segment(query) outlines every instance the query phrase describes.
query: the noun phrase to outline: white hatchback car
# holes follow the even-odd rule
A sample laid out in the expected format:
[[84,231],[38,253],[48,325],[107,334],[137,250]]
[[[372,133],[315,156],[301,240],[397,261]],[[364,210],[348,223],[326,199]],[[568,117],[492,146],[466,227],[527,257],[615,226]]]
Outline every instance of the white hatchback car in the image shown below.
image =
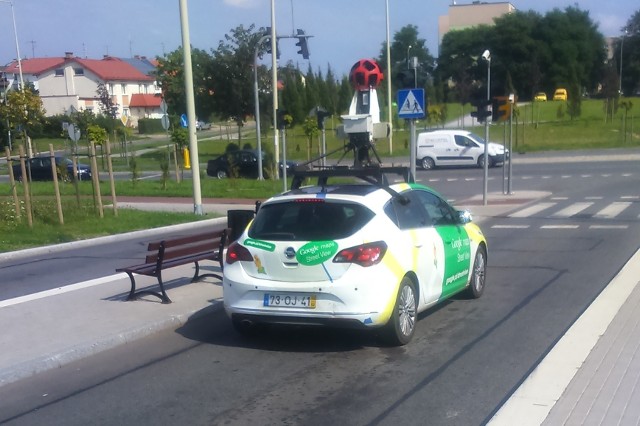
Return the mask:
[[305,172],[303,177],[320,176],[318,186],[300,187],[294,183],[293,189],[264,202],[244,232],[227,250],[223,274],[224,307],[234,326],[241,334],[255,331],[255,325],[269,323],[304,325],[323,325],[382,329],[388,343],[402,346],[410,341],[414,333],[418,313],[462,291],[476,299],[484,291],[487,260],[487,243],[479,227],[472,223],[470,213],[456,210],[431,189],[414,183],[387,184],[383,174],[365,184],[326,184],[327,177],[332,171]]

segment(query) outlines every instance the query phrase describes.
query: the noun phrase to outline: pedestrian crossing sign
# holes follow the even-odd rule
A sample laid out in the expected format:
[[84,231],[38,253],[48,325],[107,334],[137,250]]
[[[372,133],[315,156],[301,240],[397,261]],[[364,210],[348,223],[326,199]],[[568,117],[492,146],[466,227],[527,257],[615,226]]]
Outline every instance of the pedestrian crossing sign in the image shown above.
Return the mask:
[[425,118],[425,98],[424,89],[419,89],[415,88],[413,89],[409,89],[399,90],[397,94],[397,104],[399,105],[398,116],[400,118],[408,119]]

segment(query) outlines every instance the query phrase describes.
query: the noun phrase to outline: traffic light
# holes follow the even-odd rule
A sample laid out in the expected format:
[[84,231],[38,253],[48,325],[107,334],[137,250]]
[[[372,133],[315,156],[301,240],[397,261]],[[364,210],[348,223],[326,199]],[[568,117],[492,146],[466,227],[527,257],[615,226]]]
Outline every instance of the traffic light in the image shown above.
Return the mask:
[[511,104],[508,97],[504,96],[497,96],[493,97],[492,104],[492,122],[504,121],[508,120],[510,116],[511,110]]
[[281,109],[277,109],[276,112],[276,116],[277,128],[281,130],[285,128],[289,123],[289,121],[290,117],[286,117],[290,114],[285,110]]
[[[272,54],[271,39],[270,37],[265,40],[265,49],[268,54]],[[279,41],[276,35],[276,55],[277,59],[280,59],[280,56]],[[266,27],[265,31],[265,35],[270,36],[271,34],[271,27]]]
[[295,44],[300,48],[297,53],[303,55],[301,56],[305,59],[309,59],[309,51],[307,41],[307,36],[305,35],[303,30],[299,29],[297,29],[298,39],[299,41]]
[[491,104],[491,100],[477,100],[472,102],[472,106],[476,107],[476,111],[471,111],[471,116],[475,118],[480,123],[485,122],[486,118],[492,115],[490,110],[489,112],[486,107]]
[[406,70],[402,70],[396,74],[396,78],[395,80],[398,88],[403,89],[414,88],[414,75],[412,71]]
[[324,129],[324,124],[325,118],[332,116],[329,112],[319,107],[318,107],[316,111],[317,122],[317,126],[320,130]]

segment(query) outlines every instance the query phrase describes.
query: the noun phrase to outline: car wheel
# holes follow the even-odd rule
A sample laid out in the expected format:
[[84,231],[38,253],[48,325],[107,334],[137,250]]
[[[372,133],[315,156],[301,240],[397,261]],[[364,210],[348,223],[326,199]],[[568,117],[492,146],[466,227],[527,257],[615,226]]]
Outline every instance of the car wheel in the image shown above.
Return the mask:
[[435,168],[435,162],[432,158],[428,157],[426,157],[421,160],[421,165],[422,169],[426,170],[430,170]]
[[414,283],[410,278],[406,277],[401,281],[391,317],[385,327],[385,339],[388,344],[395,346],[400,346],[409,343],[414,335],[417,318],[417,296]]
[[478,247],[475,257],[472,273],[467,291],[468,297],[475,299],[480,297],[484,291],[486,279],[486,274],[487,256],[486,249],[482,245]]
[[477,163],[479,168],[484,168],[484,154],[481,154],[478,159]]
[[227,177],[227,173],[226,171],[221,169],[216,172],[216,177],[219,179],[226,179]]

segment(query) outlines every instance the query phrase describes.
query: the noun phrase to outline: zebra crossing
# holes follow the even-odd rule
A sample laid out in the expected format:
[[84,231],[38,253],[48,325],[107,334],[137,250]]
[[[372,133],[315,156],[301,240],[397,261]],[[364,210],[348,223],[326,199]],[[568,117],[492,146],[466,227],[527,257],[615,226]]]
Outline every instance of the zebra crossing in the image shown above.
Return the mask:
[[514,222],[496,224],[491,227],[497,229],[525,229],[535,225],[541,229],[553,229],[557,230],[586,228],[591,229],[628,229],[630,225],[623,222],[632,222],[640,219],[640,196],[632,195],[624,195],[614,199],[606,200],[602,197],[586,197],[580,200],[571,200],[567,197],[553,197],[535,204],[527,206],[509,213],[504,216],[509,219],[550,219],[549,223],[534,225]]

